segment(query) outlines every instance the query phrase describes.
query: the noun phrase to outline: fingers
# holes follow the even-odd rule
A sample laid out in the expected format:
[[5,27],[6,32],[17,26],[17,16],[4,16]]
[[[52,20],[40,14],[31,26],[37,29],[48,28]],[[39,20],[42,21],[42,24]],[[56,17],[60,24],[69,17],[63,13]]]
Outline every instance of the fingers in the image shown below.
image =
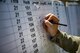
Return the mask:
[[48,19],[48,21],[53,20],[53,21],[58,23],[59,21],[59,19],[53,14],[52,13]]
[[47,31],[45,32],[48,32],[48,29],[52,28],[53,23],[52,25],[48,20],[44,20],[43,24],[43,28]]
[[42,26],[43,24],[43,28],[47,31],[47,27],[45,23],[45,21],[43,21]]
[[[43,21],[43,27],[44,27],[44,29],[48,32],[49,30],[52,30],[54,28],[55,29],[58,28],[58,25],[50,23],[50,21],[53,21],[53,22],[58,23],[59,22],[59,19],[55,15],[50,13],[48,15],[46,15],[44,21]],[[54,25],[54,27],[53,26]],[[48,29],[50,29],[48,30]]]
[[45,24],[48,28],[52,28],[53,24],[52,24],[47,20],[45,20]]
[[48,13],[50,14],[46,15],[45,19],[49,21],[51,20],[57,23],[59,22],[59,20],[54,14]]
[[51,13],[50,13],[46,15],[45,17],[46,21],[51,15]]
[[47,32],[51,34],[53,37],[53,33],[55,35],[57,33],[58,29],[58,25],[56,24],[51,23],[51,21],[57,23],[59,22],[59,19],[53,14],[49,13],[49,14],[45,16],[45,18],[43,22],[43,26],[46,31]]

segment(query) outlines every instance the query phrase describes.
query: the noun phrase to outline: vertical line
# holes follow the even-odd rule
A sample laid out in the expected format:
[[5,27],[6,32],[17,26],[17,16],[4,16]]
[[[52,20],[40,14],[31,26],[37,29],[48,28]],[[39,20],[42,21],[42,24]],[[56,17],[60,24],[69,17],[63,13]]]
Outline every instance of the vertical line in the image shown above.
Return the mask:
[[14,27],[13,29],[14,26],[13,25],[11,16],[9,6],[10,4],[7,5],[9,11],[10,19],[12,25],[12,29],[14,30],[12,30],[14,34],[14,40],[16,47],[17,53],[18,53],[17,44],[15,38]]

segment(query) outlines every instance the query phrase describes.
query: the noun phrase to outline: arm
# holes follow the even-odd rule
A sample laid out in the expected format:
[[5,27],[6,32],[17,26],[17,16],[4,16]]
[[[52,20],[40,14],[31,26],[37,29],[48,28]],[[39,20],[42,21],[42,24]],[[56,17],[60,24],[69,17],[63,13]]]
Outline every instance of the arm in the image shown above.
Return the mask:
[[80,41],[80,37],[68,35],[67,33],[58,31],[58,32],[55,37],[50,40],[54,42],[55,42],[55,43],[68,52],[75,53],[78,49],[78,48]]
[[68,35],[68,34],[64,32],[60,32],[58,29],[58,25],[57,24],[53,24],[49,21],[53,21],[55,23],[59,23],[59,19],[53,14],[49,13],[50,14],[46,15],[43,23],[43,26],[47,33],[51,35],[48,35],[53,38],[51,40],[61,47],[65,50],[69,52],[74,53],[76,52],[80,43],[80,37]]

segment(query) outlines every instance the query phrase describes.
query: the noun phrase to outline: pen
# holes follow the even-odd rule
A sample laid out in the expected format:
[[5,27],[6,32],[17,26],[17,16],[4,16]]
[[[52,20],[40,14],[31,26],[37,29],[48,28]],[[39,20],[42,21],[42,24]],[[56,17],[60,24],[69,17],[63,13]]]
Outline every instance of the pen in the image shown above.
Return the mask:
[[48,21],[51,22],[53,24],[55,24],[63,26],[68,26],[66,24],[58,23],[56,23],[52,20]]

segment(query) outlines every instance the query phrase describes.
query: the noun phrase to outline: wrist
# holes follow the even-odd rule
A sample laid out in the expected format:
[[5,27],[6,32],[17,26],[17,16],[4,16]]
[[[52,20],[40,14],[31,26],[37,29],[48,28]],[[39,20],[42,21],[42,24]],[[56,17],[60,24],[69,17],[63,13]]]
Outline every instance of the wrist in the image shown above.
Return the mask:
[[50,36],[49,39],[52,41],[59,37],[60,33],[61,34],[59,30],[58,30],[56,34],[54,36]]
[[58,30],[56,30],[56,32],[51,34],[51,37],[57,37],[60,31]]
[[58,29],[55,35],[54,34],[55,37],[59,36],[60,31]]

